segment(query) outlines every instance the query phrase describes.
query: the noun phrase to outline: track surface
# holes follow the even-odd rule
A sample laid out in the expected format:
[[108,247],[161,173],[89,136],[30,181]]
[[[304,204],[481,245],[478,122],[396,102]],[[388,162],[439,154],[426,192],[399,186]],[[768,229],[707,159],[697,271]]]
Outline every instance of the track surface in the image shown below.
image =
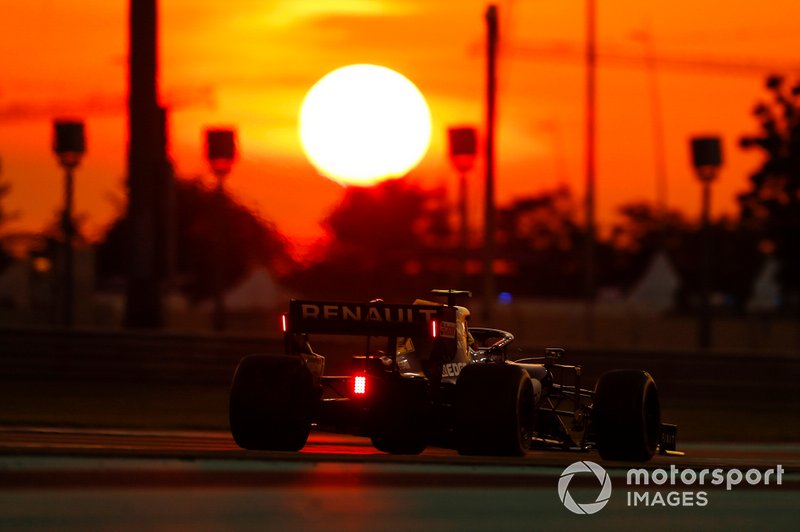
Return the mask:
[[[393,530],[531,530],[550,526],[589,529],[615,529],[646,526],[655,529],[796,529],[796,509],[800,500],[800,445],[741,446],[710,444],[687,445],[685,457],[656,457],[647,468],[677,468],[770,469],[781,463],[785,471],[781,486],[736,486],[731,492],[719,487],[680,486],[676,488],[650,486],[648,491],[707,491],[707,506],[629,506],[625,474],[631,464],[602,462],[596,453],[535,451],[520,459],[461,457],[451,450],[430,448],[420,457],[389,456],[375,451],[366,438],[315,432],[302,453],[245,452],[237,448],[226,432],[106,430],[0,427],[0,529],[107,530],[175,529],[182,530],[260,529]],[[557,484],[564,467],[581,459],[598,462],[608,470],[615,490],[606,508],[594,515],[575,515],[566,510],[558,498]],[[600,488],[595,478],[583,478],[569,489],[577,502],[594,502]]]
[[[165,431],[31,427],[0,427],[0,455],[18,454],[36,455],[51,454],[76,456],[147,457],[207,459],[264,460],[322,462],[419,463],[466,464],[479,466],[498,465],[534,467],[541,466],[565,466],[578,460],[601,460],[595,452],[584,453],[571,451],[536,450],[521,458],[462,457],[452,450],[430,447],[420,456],[393,456],[382,453],[373,448],[368,438],[313,431],[305,448],[298,453],[244,451],[237,447],[229,433],[222,431]],[[657,456],[645,466],[653,468],[674,466],[680,467],[771,467],[780,462],[787,470],[800,470],[800,444],[764,444],[748,445],[709,443],[680,444],[686,453],[683,457]]]

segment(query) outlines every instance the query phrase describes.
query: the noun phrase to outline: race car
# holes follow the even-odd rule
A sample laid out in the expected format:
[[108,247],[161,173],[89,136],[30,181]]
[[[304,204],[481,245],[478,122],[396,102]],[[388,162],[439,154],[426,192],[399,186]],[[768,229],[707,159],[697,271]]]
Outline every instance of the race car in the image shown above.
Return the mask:
[[[560,364],[564,349],[547,348],[542,357],[509,360],[509,345],[515,340],[512,333],[498,329],[469,326],[469,309],[456,303],[470,296],[467,291],[433,290],[434,297],[446,298],[446,303],[419,299],[412,304],[390,304],[378,299],[368,302],[290,300],[288,313],[281,316],[286,352],[245,356],[236,369],[230,393],[229,418],[232,437],[241,448],[252,450],[299,451],[306,443],[312,426],[328,430],[369,436],[376,450],[394,454],[421,454],[429,444],[454,448],[462,455],[522,456],[533,447],[584,450],[596,448],[604,460],[647,461],[656,453],[675,453],[677,427],[661,423],[659,396],[655,382],[646,371],[623,369],[602,374],[593,390],[580,388],[581,367]],[[312,350],[311,335],[356,337],[358,351],[352,354],[352,370],[346,375],[325,375],[325,358]]]

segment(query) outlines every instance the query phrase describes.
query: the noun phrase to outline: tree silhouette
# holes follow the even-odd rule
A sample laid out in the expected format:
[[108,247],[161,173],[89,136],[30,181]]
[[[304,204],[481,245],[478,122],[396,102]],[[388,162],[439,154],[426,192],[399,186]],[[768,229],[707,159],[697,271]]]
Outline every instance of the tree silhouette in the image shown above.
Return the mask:
[[675,266],[686,254],[690,260],[689,265],[697,261],[692,259],[692,255],[684,252],[687,241],[695,230],[682,213],[676,210],[665,210],[643,201],[621,205],[618,210],[621,219],[612,228],[608,243],[613,252],[611,267],[613,274],[614,284],[627,289],[644,275],[653,257],[660,251],[666,252]]
[[[617,286],[627,288],[641,278],[656,253],[662,251],[667,254],[681,279],[676,302],[679,310],[693,310],[699,305],[698,294],[701,289],[701,276],[699,252],[704,243],[697,225],[690,222],[682,212],[675,210],[665,210],[646,203],[632,203],[621,206],[619,212],[623,219],[614,226],[609,242],[614,257],[611,269]],[[710,290],[726,295],[724,305],[729,312],[743,312],[751,291],[752,283],[760,265],[756,238],[752,231],[734,219],[721,218],[712,220],[710,231],[713,257]]]
[[[10,192],[10,184],[0,181],[0,230],[13,216],[3,207],[3,202]],[[12,263],[12,258],[5,248],[0,240],[0,274]]]
[[[286,239],[271,223],[262,219],[228,195],[220,202],[216,191],[203,185],[199,179],[189,180],[175,180],[175,197],[176,271],[179,289],[192,301],[200,301],[213,295],[215,267],[222,265],[222,289],[228,289],[234,286],[256,267],[265,266],[279,276],[285,275],[294,267]],[[106,278],[124,275],[126,257],[127,217],[123,216],[114,222],[97,249],[97,267],[99,275]],[[215,236],[222,232],[222,241]]]
[[498,283],[499,289],[521,295],[578,297],[581,292],[582,244],[585,234],[578,220],[578,209],[569,187],[562,186],[552,190],[546,190],[537,194],[517,199],[509,206],[498,210],[498,256],[514,266],[510,275],[500,276]]
[[296,271],[291,280],[292,284],[297,290],[310,296],[357,299],[384,298],[409,298],[416,294],[425,295],[430,289],[447,282],[456,266],[453,262],[456,258],[452,246],[452,233],[443,189],[426,190],[403,179],[386,181],[372,187],[348,187],[342,201],[323,222],[329,239],[316,251],[317,259]]
[[739,144],[746,149],[757,149],[763,152],[764,162],[750,177],[751,189],[739,197],[742,221],[762,236],[761,247],[764,252],[773,253],[779,262],[778,280],[781,286],[784,310],[800,311],[800,248],[797,237],[800,232],[800,82],[789,87],[781,76],[771,76],[767,79],[766,86],[773,101],[758,103],[752,112],[761,129],[760,134],[742,137]]

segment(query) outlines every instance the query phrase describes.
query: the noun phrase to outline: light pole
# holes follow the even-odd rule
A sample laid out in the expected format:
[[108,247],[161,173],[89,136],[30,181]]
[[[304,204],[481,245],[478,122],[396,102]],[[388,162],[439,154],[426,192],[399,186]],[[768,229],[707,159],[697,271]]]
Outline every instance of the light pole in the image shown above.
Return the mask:
[[711,255],[710,220],[711,184],[717,176],[718,171],[722,164],[722,154],[720,138],[715,136],[691,138],[692,162],[702,186],[701,259],[701,285],[700,310],[698,324],[698,347],[705,349],[710,348],[712,339],[711,328],[710,287]]
[[62,288],[60,305],[61,325],[68,328],[72,328],[74,321],[74,272],[73,243],[75,231],[73,217],[74,170],[80,163],[81,159],[85,152],[85,144],[84,125],[82,121],[74,120],[54,120],[53,150],[58,158],[60,166],[65,170],[64,208],[61,221],[63,236],[63,247]]
[[454,167],[459,173],[459,192],[460,236],[459,240],[462,268],[461,272],[462,282],[466,281],[467,274],[466,263],[467,265],[469,244],[468,239],[468,197],[467,174],[474,168],[477,152],[477,132],[475,127],[450,127],[448,133],[450,159]]
[[205,132],[205,154],[211,169],[216,178],[217,228],[213,275],[213,307],[212,322],[214,330],[221,331],[226,327],[226,317],[224,297],[224,266],[227,254],[224,249],[226,240],[227,227],[224,213],[225,201],[224,180],[229,175],[236,156],[236,146],[235,133],[234,129],[216,128],[207,128]]

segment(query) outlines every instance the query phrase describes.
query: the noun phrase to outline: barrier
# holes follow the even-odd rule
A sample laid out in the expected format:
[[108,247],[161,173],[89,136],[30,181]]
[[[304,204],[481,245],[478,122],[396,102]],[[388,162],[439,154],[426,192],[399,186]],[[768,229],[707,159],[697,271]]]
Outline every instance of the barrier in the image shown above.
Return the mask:
[[[237,363],[242,356],[254,353],[283,353],[283,342],[281,337],[246,336],[218,334],[194,335],[147,332],[108,332],[20,329],[1,329],[0,334],[0,379],[74,380],[79,381],[164,382],[223,385],[230,382]],[[584,385],[590,386],[603,371],[620,368],[640,368],[652,373],[664,398],[679,400],[770,402],[774,404],[798,405],[796,385],[800,380],[800,360],[799,356],[683,351],[566,349],[566,362],[583,366]],[[332,347],[315,343],[315,348],[328,358],[327,371],[332,373],[347,371],[351,354],[356,354],[352,345],[339,344]],[[532,350],[513,348],[511,356],[524,353],[530,355]],[[533,354],[544,350],[537,347]]]

